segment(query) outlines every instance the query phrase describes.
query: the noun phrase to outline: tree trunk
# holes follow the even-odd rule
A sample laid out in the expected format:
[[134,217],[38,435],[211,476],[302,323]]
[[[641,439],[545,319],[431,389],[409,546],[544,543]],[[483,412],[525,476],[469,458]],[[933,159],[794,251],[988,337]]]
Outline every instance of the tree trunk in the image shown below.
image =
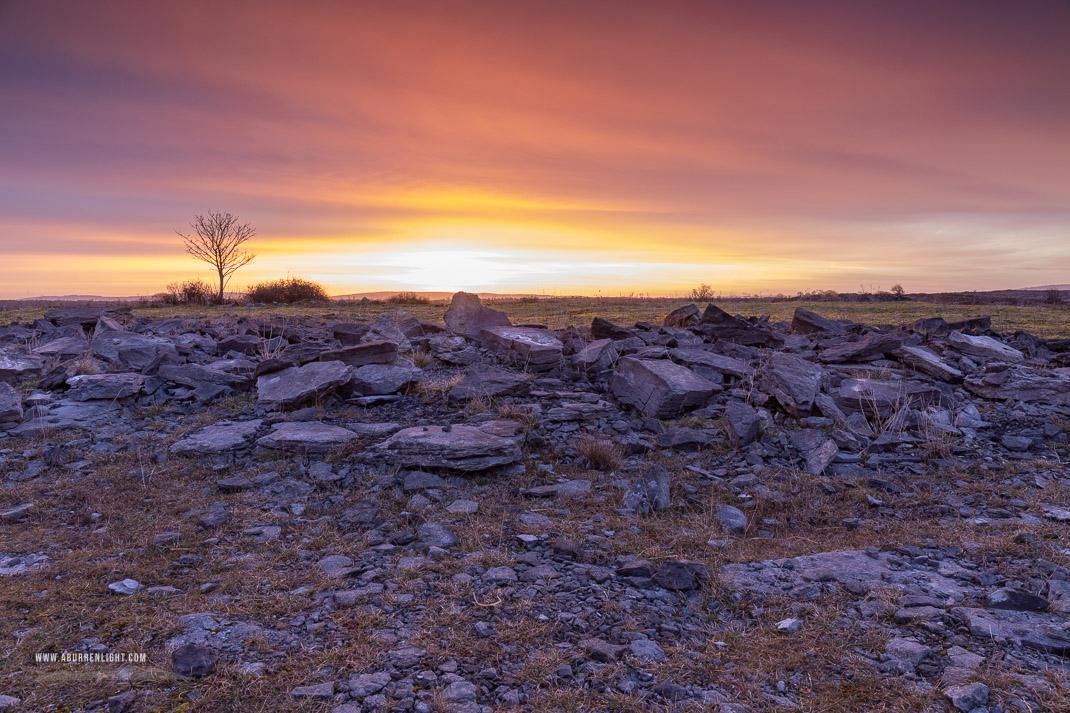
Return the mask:
[[224,300],[224,274],[223,269],[220,268],[218,271],[219,275],[219,294],[218,299],[220,304],[222,304]]

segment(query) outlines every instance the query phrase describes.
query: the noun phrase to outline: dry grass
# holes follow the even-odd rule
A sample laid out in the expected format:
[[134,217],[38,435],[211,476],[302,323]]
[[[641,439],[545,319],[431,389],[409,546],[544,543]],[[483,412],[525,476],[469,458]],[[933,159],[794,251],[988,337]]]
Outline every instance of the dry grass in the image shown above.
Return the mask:
[[[751,316],[768,315],[772,321],[790,321],[796,308],[802,307],[832,319],[848,319],[869,324],[904,324],[923,318],[940,316],[951,321],[989,315],[996,330],[1008,333],[1021,329],[1045,338],[1070,337],[1070,311],[1064,307],[955,304],[939,304],[906,300],[890,302],[856,302],[750,301],[725,299],[714,302],[728,312]],[[644,320],[659,324],[669,312],[693,301],[683,298],[620,297],[549,297],[532,300],[495,301],[492,306],[505,312],[514,323],[541,323],[556,329],[571,325],[588,326],[596,315],[625,326]],[[220,306],[135,306],[134,315],[160,318],[201,316],[259,317],[282,314],[293,318],[328,317],[332,319],[366,321],[387,313],[398,313],[397,304],[372,303],[279,305],[261,307],[228,305]],[[424,304],[405,304],[401,314],[440,321],[447,307],[444,303]],[[0,320],[27,320],[42,317],[47,307],[15,307],[0,311]]]
[[598,471],[613,471],[620,467],[623,453],[618,443],[608,438],[590,435],[584,435],[575,439],[571,445],[585,460],[588,467]]

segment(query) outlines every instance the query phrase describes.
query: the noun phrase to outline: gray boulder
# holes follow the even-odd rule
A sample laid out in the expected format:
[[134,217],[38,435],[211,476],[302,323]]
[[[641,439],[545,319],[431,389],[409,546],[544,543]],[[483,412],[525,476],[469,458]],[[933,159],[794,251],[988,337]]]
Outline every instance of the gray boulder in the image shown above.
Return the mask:
[[860,412],[868,416],[878,416],[885,417],[904,411],[909,408],[922,408],[933,405],[945,406],[950,404],[947,398],[935,385],[916,381],[861,378],[863,379],[845,379],[835,393],[834,398],[836,405],[846,412]]
[[271,432],[257,440],[257,445],[267,449],[307,453],[323,453],[336,447],[344,445],[357,437],[355,433],[344,428],[315,421],[299,422],[285,422],[277,424]]
[[966,378],[964,386],[971,392],[984,398],[1000,400],[1013,399],[1030,403],[1041,403],[1065,406],[1070,406],[1070,368],[1055,369],[1049,372],[1020,366],[1007,368],[987,369],[982,372],[973,374]]
[[548,371],[561,367],[563,360],[563,346],[554,333],[545,329],[530,327],[492,327],[483,329],[480,334],[480,339],[483,345],[506,362],[531,371]]
[[620,359],[609,383],[610,389],[620,402],[633,406],[647,416],[654,418],[672,417],[707,404],[711,396],[722,390],[719,386],[702,377],[685,367],[667,360],[642,359],[627,357]]
[[172,343],[163,338],[129,332],[107,331],[94,334],[91,344],[92,351],[95,356],[121,369],[141,371],[153,363],[164,363],[179,364],[181,360],[175,347]]
[[730,505],[723,505],[714,509],[713,514],[723,532],[732,535],[740,535],[745,532],[749,524],[748,518],[740,509]]
[[929,349],[919,346],[902,346],[894,355],[899,361],[916,370],[940,380],[954,383],[961,382],[965,376],[960,370],[946,361],[939,355]]
[[277,372],[264,375],[259,378],[257,384],[258,397],[257,402],[258,406],[275,409],[291,409],[303,405],[317,396],[331,392],[349,382],[351,375],[350,368],[340,361],[331,362],[314,362],[298,367],[290,367]]
[[791,330],[793,334],[839,334],[845,331],[843,326],[816,313],[802,308],[797,308],[792,319]]
[[667,469],[659,465],[655,465],[646,470],[625,493],[622,500],[623,508],[642,514],[646,514],[667,509],[670,504],[670,474]]
[[12,347],[0,348],[0,382],[16,385],[40,377],[43,371],[43,358],[34,354],[29,354]]
[[428,338],[428,345],[433,356],[446,363],[461,365],[469,365],[479,360],[479,350],[464,337],[447,334],[435,334]]
[[143,375],[130,373],[117,374],[78,375],[67,379],[67,384],[71,387],[67,397],[75,401],[106,400],[118,400],[133,397],[141,393],[145,379]]
[[821,361],[827,363],[863,361],[881,357],[885,354],[893,352],[900,348],[903,342],[901,338],[891,334],[870,333],[861,339],[844,343],[822,350],[817,358]]
[[610,368],[618,358],[618,350],[612,339],[597,339],[586,345],[572,357],[572,363],[580,372],[588,372],[599,371]]
[[489,328],[510,326],[510,321],[504,313],[484,306],[477,295],[464,292],[459,292],[453,295],[450,306],[444,316],[444,322],[451,332],[471,338],[479,338],[483,330]]
[[262,421],[258,419],[244,422],[223,422],[207,426],[174,443],[169,451],[176,455],[195,457],[202,456],[213,456],[236,451],[250,446],[253,438]]
[[990,337],[984,336],[972,336],[957,332],[952,332],[947,339],[948,345],[955,350],[967,355],[984,359],[1015,363],[1022,362],[1026,358],[1022,352],[1006,345]]
[[398,343],[391,341],[379,340],[322,352],[319,356],[319,361],[338,361],[352,367],[359,367],[371,364],[389,364],[397,360],[398,350]]
[[805,416],[811,410],[823,384],[827,379],[826,373],[822,367],[800,357],[784,353],[774,353],[764,365],[761,372],[760,384],[763,389],[774,397],[786,411],[797,417]]
[[804,458],[806,472],[812,475],[821,475],[838,453],[838,447],[835,441],[825,436],[822,432],[815,429],[803,429],[792,434],[792,444],[800,451]]
[[16,424],[22,421],[23,416],[23,412],[20,394],[10,385],[4,382],[0,382],[0,424]]
[[369,454],[390,464],[405,467],[420,467],[443,468],[473,472],[518,462],[521,457],[522,436],[520,426],[512,422],[492,421],[478,427],[466,425],[440,426],[428,425],[404,429],[369,449]]
[[451,404],[464,403],[473,398],[494,398],[510,396],[523,396],[531,391],[531,378],[525,374],[517,373],[494,367],[484,367],[469,368],[460,384],[451,389],[448,395],[448,399]]
[[699,308],[695,304],[690,304],[671,311],[665,318],[663,322],[663,327],[674,328],[688,328],[697,325],[701,320],[702,314]]
[[396,393],[418,380],[423,371],[414,366],[410,360],[400,359],[391,364],[369,364],[352,370],[352,375],[349,385],[354,392],[362,396],[383,395]]
[[690,348],[676,348],[669,352],[670,358],[675,362],[682,364],[701,376],[715,382],[720,380],[722,376],[729,376],[737,378],[745,378],[754,372],[751,366],[745,361],[702,349]]
[[751,406],[740,401],[732,400],[727,403],[723,416],[724,429],[732,442],[738,448],[742,448],[750,444],[758,435],[761,420],[756,410]]

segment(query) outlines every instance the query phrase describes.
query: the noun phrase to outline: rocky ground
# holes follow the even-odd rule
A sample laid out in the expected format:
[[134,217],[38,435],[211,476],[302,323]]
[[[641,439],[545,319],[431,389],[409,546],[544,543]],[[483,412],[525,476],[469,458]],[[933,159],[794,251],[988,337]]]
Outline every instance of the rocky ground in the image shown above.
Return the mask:
[[[492,711],[1070,711],[1070,482],[1066,465],[1070,419],[1070,341],[995,333],[984,318],[951,324],[939,319],[883,328],[832,320],[801,309],[789,324],[734,317],[713,306],[678,308],[659,325],[619,326],[597,318],[587,330],[519,325],[461,292],[440,324],[390,314],[365,324],[307,319],[148,319],[73,307],[0,329],[0,637],[0,709],[52,711]],[[44,661],[37,654],[84,655],[90,662]]]

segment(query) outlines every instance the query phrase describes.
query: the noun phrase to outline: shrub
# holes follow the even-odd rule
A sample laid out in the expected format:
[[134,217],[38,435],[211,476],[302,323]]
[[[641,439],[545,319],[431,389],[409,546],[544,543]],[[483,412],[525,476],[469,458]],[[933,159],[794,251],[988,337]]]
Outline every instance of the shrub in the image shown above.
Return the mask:
[[163,301],[168,304],[177,305],[181,304],[200,305],[210,304],[216,296],[212,288],[205,281],[198,279],[192,279],[180,283],[176,282],[170,283],[164,296]]
[[692,289],[690,299],[693,301],[712,301],[714,297],[712,288],[709,284],[703,283],[697,287]]
[[1045,291],[1044,303],[1052,305],[1059,305],[1062,301],[1062,295],[1060,290],[1056,288],[1050,288]]
[[411,292],[401,292],[389,297],[386,301],[392,304],[430,304],[430,299],[426,297],[410,291]]
[[319,302],[330,302],[330,298],[325,288],[317,283],[297,277],[288,277],[259,283],[252,286],[247,290],[246,301],[253,303],[276,303],[289,304],[306,301]]
[[609,438],[587,435],[574,440],[573,447],[586,462],[590,469],[598,471],[609,471],[620,467],[622,451],[619,445]]

